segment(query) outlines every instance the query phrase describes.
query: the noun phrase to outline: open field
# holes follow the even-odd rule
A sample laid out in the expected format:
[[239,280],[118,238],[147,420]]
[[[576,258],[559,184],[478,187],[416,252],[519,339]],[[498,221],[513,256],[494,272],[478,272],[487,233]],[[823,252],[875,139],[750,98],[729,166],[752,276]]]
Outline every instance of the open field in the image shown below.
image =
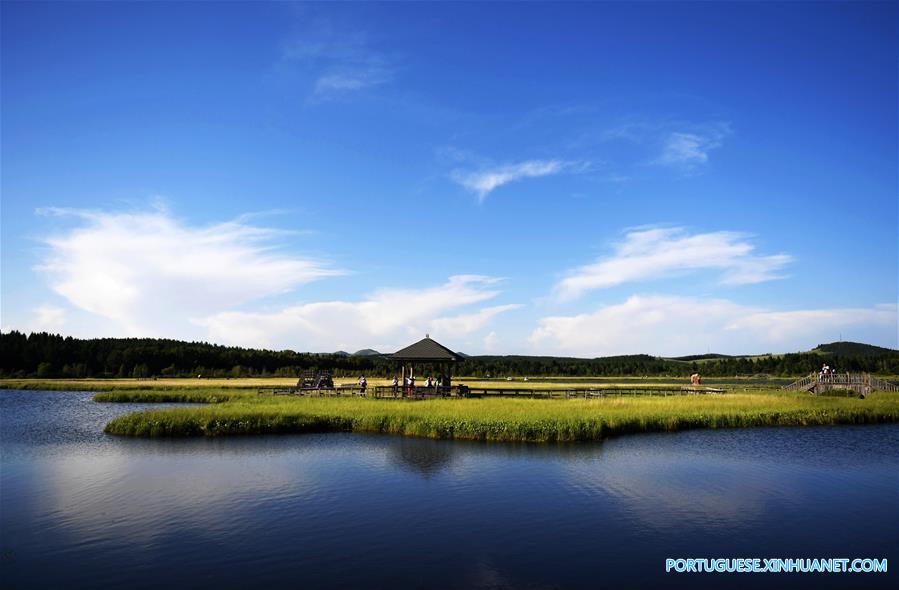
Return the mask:
[[[201,379],[185,378],[135,379],[0,379],[0,389],[16,389],[90,391],[148,390],[195,390],[200,389],[257,390],[261,388],[292,387],[297,383],[297,378],[207,378]],[[689,384],[689,379],[681,377],[550,377],[530,378],[528,382],[519,377],[509,381],[502,379],[462,378],[453,379],[455,384],[465,384],[472,388],[513,387],[520,389],[557,389],[561,390],[590,387],[598,388],[619,386],[636,387],[657,387],[661,385],[683,386]],[[773,389],[790,382],[790,378],[778,378],[769,380],[746,378],[703,378],[703,385],[731,385],[733,389],[753,389],[762,388]],[[367,378],[369,386],[386,386],[390,384],[390,378]],[[356,384],[357,378],[334,378],[336,386]],[[423,384],[424,378],[419,378],[418,383]]]
[[[619,397],[588,400],[449,399],[424,401],[378,400],[347,396],[342,398],[252,396],[239,392],[219,390],[217,402],[199,406],[143,411],[119,417],[108,424],[105,432],[117,435],[151,437],[216,436],[344,431],[380,433],[437,438],[516,442],[561,442],[592,441],[628,433],[675,431],[683,429],[885,423],[899,421],[899,395],[876,392],[865,399],[815,396],[797,393],[774,392],[692,396],[650,397]],[[124,391],[98,395],[95,399],[150,401],[155,397],[169,402],[167,392]],[[170,401],[205,401],[187,399]]]

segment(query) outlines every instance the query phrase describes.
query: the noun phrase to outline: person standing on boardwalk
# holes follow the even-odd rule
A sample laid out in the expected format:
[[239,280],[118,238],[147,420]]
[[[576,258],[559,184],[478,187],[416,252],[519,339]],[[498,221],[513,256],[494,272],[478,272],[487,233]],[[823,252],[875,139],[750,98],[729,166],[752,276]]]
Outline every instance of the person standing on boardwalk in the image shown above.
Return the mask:
[[359,381],[360,393],[364,395],[366,393],[367,381],[364,375],[360,375]]

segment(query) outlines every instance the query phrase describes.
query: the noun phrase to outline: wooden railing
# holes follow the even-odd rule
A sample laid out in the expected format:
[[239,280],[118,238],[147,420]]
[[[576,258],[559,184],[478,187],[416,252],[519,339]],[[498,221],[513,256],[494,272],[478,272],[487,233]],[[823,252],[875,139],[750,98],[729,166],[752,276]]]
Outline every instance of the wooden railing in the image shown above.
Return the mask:
[[786,390],[808,390],[813,387],[817,382],[819,375],[818,373],[810,373],[809,375],[783,387]]
[[895,392],[899,391],[899,385],[895,384],[879,378],[871,376],[869,376],[869,381],[873,389],[877,390]]
[[726,392],[721,388],[693,386],[615,387],[560,389],[545,389],[502,387],[470,387],[463,384],[450,387],[402,386],[368,386],[364,392],[358,385],[350,384],[329,388],[306,390],[294,388],[264,388],[259,390],[259,394],[332,396],[353,395],[380,398],[412,399],[453,398],[509,397],[524,398],[559,398],[563,399],[576,398],[594,398],[608,396],[652,396],[717,394]]
[[895,392],[899,390],[899,385],[884,380],[866,373],[842,373],[830,374],[812,373],[807,376],[783,387],[783,389],[808,391],[817,394],[836,389],[843,389],[852,390],[863,395],[875,390]]

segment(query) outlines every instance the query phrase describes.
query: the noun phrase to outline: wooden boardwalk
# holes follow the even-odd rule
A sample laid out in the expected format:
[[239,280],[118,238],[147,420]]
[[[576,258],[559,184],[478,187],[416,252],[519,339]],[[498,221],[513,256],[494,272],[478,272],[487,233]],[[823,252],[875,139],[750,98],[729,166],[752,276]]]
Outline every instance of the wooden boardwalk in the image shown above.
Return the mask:
[[844,373],[830,374],[812,373],[782,388],[786,390],[806,391],[815,395],[829,392],[833,390],[850,390],[860,395],[866,395],[876,390],[894,392],[899,391],[899,385],[887,381],[873,376],[867,373]]
[[717,394],[725,393],[725,389],[699,386],[667,387],[660,386],[650,387],[612,387],[604,388],[542,389],[503,387],[470,387],[463,385],[448,387],[434,387],[370,386],[363,393],[358,385],[343,385],[334,388],[320,389],[276,388],[266,388],[258,390],[260,395],[362,396],[383,399],[400,399],[487,398],[569,399],[576,398],[587,399],[611,396],[661,396]]

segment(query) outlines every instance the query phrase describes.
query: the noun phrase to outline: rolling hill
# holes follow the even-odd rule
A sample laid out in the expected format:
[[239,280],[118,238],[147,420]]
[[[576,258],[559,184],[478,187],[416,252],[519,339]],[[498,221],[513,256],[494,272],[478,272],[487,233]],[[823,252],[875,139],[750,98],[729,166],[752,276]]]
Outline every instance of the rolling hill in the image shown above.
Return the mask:
[[833,343],[820,344],[809,352],[816,353],[846,356],[864,357],[890,355],[899,352],[899,351],[891,349],[868,344],[853,342],[831,342]]

